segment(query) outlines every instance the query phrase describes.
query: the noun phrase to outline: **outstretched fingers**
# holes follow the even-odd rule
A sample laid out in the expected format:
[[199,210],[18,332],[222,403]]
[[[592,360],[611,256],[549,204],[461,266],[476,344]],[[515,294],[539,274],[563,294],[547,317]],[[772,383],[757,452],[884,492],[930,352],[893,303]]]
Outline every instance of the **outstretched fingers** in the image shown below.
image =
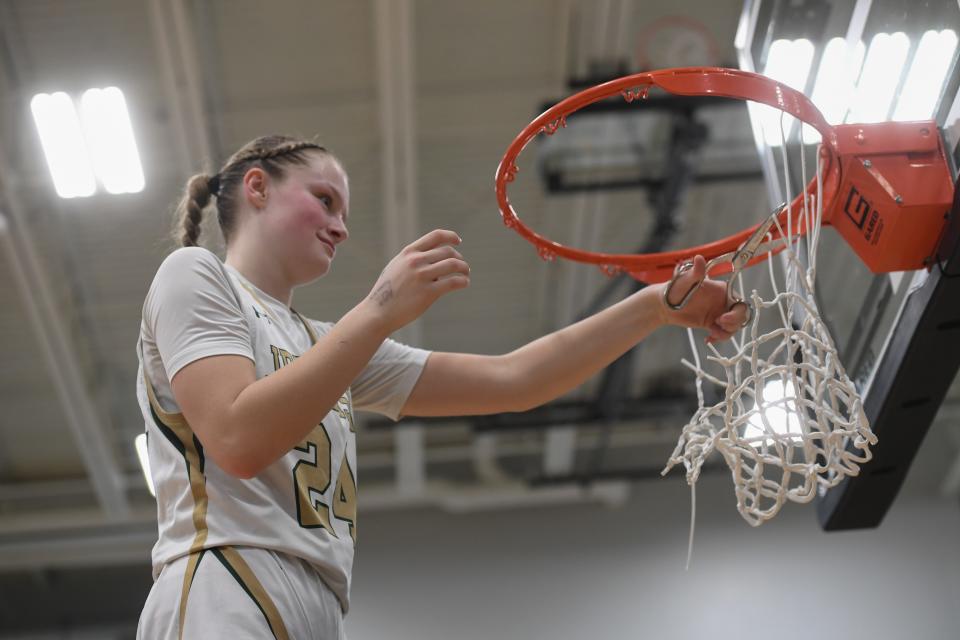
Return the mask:
[[458,234],[450,230],[438,229],[427,233],[408,247],[411,251],[420,252],[415,261],[419,264],[418,271],[423,280],[430,283],[430,288],[439,295],[469,286],[470,280],[470,267],[462,255],[454,246],[463,242]]
[[429,285],[439,296],[452,291],[463,289],[468,287],[470,283],[469,275],[461,273],[455,273],[450,275],[440,278]]
[[395,329],[401,327],[419,317],[441,296],[448,292],[468,286],[470,267],[454,246],[461,244],[461,239],[457,233],[449,230],[437,229],[426,234],[407,246],[387,264],[378,278],[368,299],[376,303],[376,311]]
[[411,250],[425,252],[446,245],[459,245],[462,241],[459,235],[454,231],[442,229],[435,229],[416,240],[407,247]]
[[457,274],[469,277],[470,269],[466,261],[459,257],[450,257],[434,263],[423,269],[421,272],[425,280],[434,281],[453,275]]
[[[444,244],[423,251],[415,258],[418,271],[424,281],[432,282],[456,275],[463,276],[469,281],[470,267],[460,252],[449,244]],[[432,241],[442,240],[450,237],[444,235],[443,230],[438,230],[440,233],[432,232],[423,238],[429,237],[432,233],[437,233]],[[459,242],[459,235],[455,239]]]
[[430,265],[446,259],[455,258],[463,260],[462,254],[452,246],[448,245],[444,245],[422,252],[418,257],[418,263],[422,265]]

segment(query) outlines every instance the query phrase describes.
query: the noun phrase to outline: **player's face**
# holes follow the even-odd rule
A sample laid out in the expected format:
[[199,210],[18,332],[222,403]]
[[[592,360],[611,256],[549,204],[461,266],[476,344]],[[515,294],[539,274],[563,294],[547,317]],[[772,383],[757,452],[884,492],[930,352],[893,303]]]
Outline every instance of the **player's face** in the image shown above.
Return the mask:
[[313,153],[309,165],[288,167],[284,179],[275,183],[268,200],[268,206],[272,211],[269,234],[276,250],[294,284],[303,284],[326,274],[329,270],[339,245],[348,238],[346,222],[349,208],[349,190],[347,176],[338,163],[327,155]]

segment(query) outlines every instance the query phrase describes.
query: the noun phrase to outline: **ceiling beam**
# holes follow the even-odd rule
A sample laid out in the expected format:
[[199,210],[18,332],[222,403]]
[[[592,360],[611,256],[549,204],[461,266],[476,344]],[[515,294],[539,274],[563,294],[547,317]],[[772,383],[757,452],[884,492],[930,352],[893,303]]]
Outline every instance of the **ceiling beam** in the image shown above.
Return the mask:
[[[107,423],[98,414],[66,327],[58,310],[49,279],[37,254],[34,242],[25,223],[25,211],[15,193],[0,182],[0,191],[4,196],[10,220],[0,211],[0,246],[9,263],[15,284],[22,300],[63,412],[100,504],[110,519],[122,519],[129,514],[129,505],[123,485],[121,472],[112,450],[110,440],[102,425]],[[0,148],[0,176],[10,176],[12,169]]]
[[[413,8],[410,0],[375,0],[374,32],[377,54],[377,89],[382,146],[381,161],[382,185],[381,197],[384,235],[385,260],[389,261],[407,244],[416,238],[419,226],[418,215],[416,128],[415,101],[415,76],[413,42]],[[406,495],[415,495],[423,491],[425,485],[424,438],[422,425],[413,421],[394,431],[396,455],[396,480],[399,493]],[[415,321],[397,333],[399,338],[411,344],[421,345],[422,331],[420,321]]]
[[218,161],[214,134],[205,108],[203,75],[201,61],[197,52],[197,42],[184,0],[149,0],[150,22],[153,31],[163,89],[172,115],[180,161],[180,166],[191,172],[198,170],[209,172]]

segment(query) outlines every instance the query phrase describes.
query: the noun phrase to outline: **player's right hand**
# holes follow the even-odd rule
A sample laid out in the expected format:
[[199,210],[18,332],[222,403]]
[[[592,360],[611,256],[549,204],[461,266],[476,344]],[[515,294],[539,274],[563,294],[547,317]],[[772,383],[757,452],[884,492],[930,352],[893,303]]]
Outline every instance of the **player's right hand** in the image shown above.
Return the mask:
[[[679,304],[685,292],[696,286],[698,282],[703,282],[682,309],[671,309],[662,303],[662,294],[657,296],[661,301],[660,311],[663,322],[685,327],[706,329],[709,333],[706,339],[708,343],[722,342],[728,339],[741,329],[749,316],[747,306],[743,303],[736,303],[729,299],[726,283],[709,278],[706,269],[706,261],[700,254],[694,257],[693,268],[677,278],[670,304]],[[655,285],[662,292],[667,283]]]
[[422,314],[443,294],[468,287],[470,267],[456,248],[462,241],[458,234],[449,230],[436,229],[426,234],[406,247],[386,265],[367,298],[393,331],[411,322]]

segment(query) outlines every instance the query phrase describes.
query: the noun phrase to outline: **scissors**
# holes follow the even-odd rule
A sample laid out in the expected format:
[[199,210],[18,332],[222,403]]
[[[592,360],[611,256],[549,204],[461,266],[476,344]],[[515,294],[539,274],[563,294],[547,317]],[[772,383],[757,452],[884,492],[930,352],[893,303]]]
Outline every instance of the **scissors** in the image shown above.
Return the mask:
[[766,220],[762,223],[738,249],[716,257],[707,262],[704,276],[697,281],[678,303],[672,303],[669,298],[674,286],[679,278],[693,268],[694,264],[693,260],[687,260],[678,264],[670,281],[664,290],[663,299],[666,305],[673,310],[679,310],[684,308],[714,267],[728,261],[732,266],[730,279],[727,281],[726,290],[727,297],[731,302],[728,310],[732,310],[735,305],[742,304],[747,308],[748,315],[744,323],[745,327],[752,319],[754,311],[751,304],[734,294],[732,287],[735,279],[754,257],[764,243],[767,235],[786,206],[784,202],[773,210]]

